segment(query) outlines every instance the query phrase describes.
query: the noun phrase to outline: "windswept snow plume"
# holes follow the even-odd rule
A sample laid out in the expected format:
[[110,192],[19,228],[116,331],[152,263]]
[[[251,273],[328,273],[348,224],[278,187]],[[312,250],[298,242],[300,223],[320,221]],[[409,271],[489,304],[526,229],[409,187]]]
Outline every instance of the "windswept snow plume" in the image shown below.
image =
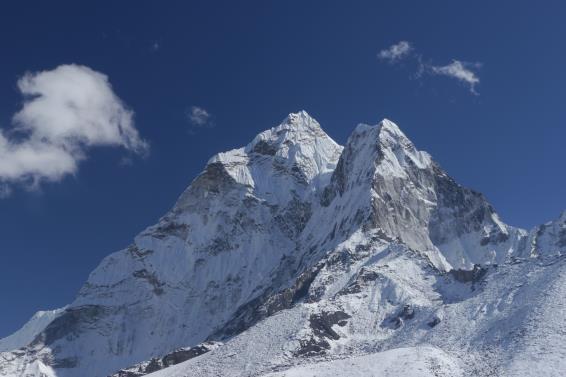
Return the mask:
[[122,147],[134,153],[141,154],[148,153],[148,144],[139,135],[133,121],[133,112],[126,107],[113,91],[107,76],[85,66],[75,65],[62,65],[52,70],[26,74],[18,82],[18,88],[24,97],[23,108],[13,116],[14,129],[8,131],[0,129],[0,181],[5,184],[21,182],[36,185],[43,180],[56,181],[77,171],[79,162],[87,158],[89,148],[97,146]]

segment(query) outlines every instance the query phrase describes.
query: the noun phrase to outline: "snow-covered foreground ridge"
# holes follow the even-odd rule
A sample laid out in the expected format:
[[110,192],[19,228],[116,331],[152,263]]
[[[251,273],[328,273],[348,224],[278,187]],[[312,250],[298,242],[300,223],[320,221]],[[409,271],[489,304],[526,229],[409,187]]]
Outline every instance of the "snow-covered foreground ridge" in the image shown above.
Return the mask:
[[138,235],[130,246],[106,257],[92,273],[72,304],[61,310],[38,314],[16,334],[0,341],[0,376],[89,377],[150,375],[154,377],[217,376],[559,376],[566,368],[566,215],[528,231],[505,225],[482,195],[455,183],[426,152],[419,151],[394,123],[385,119],[376,126],[358,125],[344,147],[337,145],[305,111],[289,115],[280,125],[256,136],[247,146],[215,155],[164,217]]

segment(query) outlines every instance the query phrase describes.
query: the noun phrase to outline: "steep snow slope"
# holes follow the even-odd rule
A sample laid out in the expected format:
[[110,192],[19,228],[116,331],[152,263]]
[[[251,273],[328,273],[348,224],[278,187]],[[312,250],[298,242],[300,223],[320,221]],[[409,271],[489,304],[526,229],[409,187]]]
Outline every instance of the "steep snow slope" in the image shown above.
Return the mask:
[[[467,272],[457,271],[442,273],[433,267],[425,256],[400,244],[376,243],[370,248],[363,247],[345,254],[340,251],[333,252],[325,260],[304,301],[269,317],[207,354],[149,375],[154,377],[231,376],[271,376],[318,375],[351,376],[355,370],[366,376],[410,375],[414,373],[439,376],[561,376],[566,368],[566,346],[564,278],[566,271],[565,248],[560,255],[540,256],[535,259],[511,258],[507,263]],[[398,369],[387,369],[392,355],[405,355],[409,348],[416,352],[395,362]],[[564,229],[566,225],[559,219],[551,225]],[[418,355],[418,348],[427,348],[426,355]],[[367,361],[384,362],[369,367]]]
[[[183,346],[195,345],[203,341],[230,319],[236,310],[267,290],[277,290],[280,282],[287,282],[292,276],[292,267],[287,260],[296,252],[296,238],[312,213],[311,202],[319,187],[326,185],[338,159],[342,148],[326,135],[315,120],[303,112],[291,115],[279,126],[258,135],[248,146],[214,156],[204,170],[181,196],[172,210],[155,225],[142,232],[128,248],[108,256],[91,275],[76,299],[61,316],[54,321],[26,348],[25,357],[17,357],[23,365],[39,358],[57,369],[60,376],[101,376],[156,355],[161,355]],[[21,370],[22,366],[10,362],[0,366],[1,370]]]
[[38,311],[23,327],[13,334],[0,340],[0,352],[14,350],[26,346],[33,341],[36,335],[45,329],[46,326],[63,313],[66,308],[59,309],[48,311]]
[[248,146],[214,156],[164,217],[137,236],[132,246],[106,257],[91,275],[72,304],[44,327],[26,333],[30,343],[16,351],[0,353],[0,376],[105,376],[127,367],[116,376],[137,376],[156,371],[159,376],[250,375],[318,370],[321,374],[333,367],[325,361],[353,357],[361,363],[373,360],[387,363],[412,349],[424,352],[406,360],[407,367],[421,368],[424,375],[455,375],[502,375],[512,370],[529,371],[520,363],[540,349],[539,339],[554,331],[559,350],[539,359],[541,364],[562,368],[562,326],[551,314],[562,309],[561,280],[566,242],[566,216],[528,232],[503,224],[482,195],[458,185],[424,152],[419,151],[394,123],[386,120],[375,126],[358,125],[343,148],[335,143],[305,111],[289,115],[279,126],[259,134]]
[[339,373],[345,376],[356,377],[378,376],[387,377],[461,377],[462,372],[456,363],[447,355],[437,349],[426,347],[415,347],[413,348],[402,348],[385,351],[380,353],[318,363],[295,367],[286,371],[269,374],[268,377],[335,377]]
[[[485,198],[480,194],[460,186],[445,173],[431,158],[427,153],[418,151],[413,144],[394,123],[384,119],[378,126],[359,125],[350,137],[333,176],[331,184],[325,194],[330,206],[335,205],[338,212],[351,211],[355,208],[366,217],[364,226],[378,229],[391,238],[397,238],[410,247],[424,252],[440,270],[461,269],[471,269],[475,264],[498,263],[519,248],[526,232],[504,225]],[[357,203],[347,202],[357,199]]]

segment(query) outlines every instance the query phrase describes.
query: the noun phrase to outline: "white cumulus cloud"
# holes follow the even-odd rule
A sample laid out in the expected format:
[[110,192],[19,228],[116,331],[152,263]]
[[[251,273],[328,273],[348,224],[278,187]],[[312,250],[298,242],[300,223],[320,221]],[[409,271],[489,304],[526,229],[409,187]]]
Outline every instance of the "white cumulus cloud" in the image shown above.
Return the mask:
[[457,60],[453,60],[450,64],[443,66],[431,66],[430,69],[433,74],[442,75],[454,78],[468,85],[471,92],[477,94],[475,87],[480,81],[480,80],[476,73],[471,69],[475,68],[479,68],[480,64],[478,63],[468,63]]
[[0,130],[0,182],[4,185],[11,183],[24,182],[36,185],[44,180],[57,181],[65,176],[76,172],[80,161],[86,159],[90,147],[103,146],[122,147],[134,153],[143,154],[148,153],[148,143],[141,139],[133,121],[133,112],[126,107],[113,91],[107,76],[82,65],[62,65],[52,70],[25,74],[18,82],[18,87],[24,98],[22,109],[13,116],[13,127],[10,131]]
[[408,56],[413,49],[410,43],[406,41],[401,41],[386,49],[382,50],[378,53],[378,58],[392,63],[396,62]]
[[196,106],[192,106],[188,112],[188,117],[191,124],[196,127],[213,127],[212,116],[206,109]]

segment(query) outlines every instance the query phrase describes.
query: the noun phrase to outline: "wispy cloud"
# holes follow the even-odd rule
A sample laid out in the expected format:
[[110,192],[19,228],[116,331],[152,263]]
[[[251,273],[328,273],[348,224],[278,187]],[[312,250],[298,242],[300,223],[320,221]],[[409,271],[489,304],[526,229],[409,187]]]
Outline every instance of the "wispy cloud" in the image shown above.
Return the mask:
[[11,188],[7,185],[6,184],[2,184],[1,186],[0,184],[0,199],[4,199],[10,196],[12,192]]
[[476,86],[480,83],[480,79],[476,70],[481,67],[481,63],[472,63],[459,60],[453,59],[451,63],[446,65],[435,65],[431,63],[427,63],[422,54],[416,52],[415,47],[409,42],[405,41],[401,41],[378,53],[379,58],[389,63],[394,63],[411,58],[416,64],[416,68],[415,77],[420,78],[425,74],[437,76],[444,76],[456,79],[468,86],[471,93],[478,95],[480,94],[476,91]]
[[210,113],[205,109],[201,107],[197,106],[192,106],[187,113],[188,119],[191,125],[196,128],[210,128],[214,127],[213,117],[211,113]]
[[126,107],[113,91],[107,76],[82,65],[62,65],[52,70],[25,74],[18,82],[18,88],[24,97],[23,108],[13,116],[13,128],[8,131],[0,129],[0,183],[4,197],[10,192],[8,184],[23,183],[36,187],[43,181],[58,181],[67,175],[76,173],[80,161],[88,158],[88,152],[91,147],[102,146],[122,147],[134,153],[144,155],[149,151],[149,144],[141,139],[133,121],[133,112]]
[[457,60],[453,60],[450,64],[443,66],[430,66],[431,73],[438,75],[442,75],[454,78],[466,84],[469,88],[472,93],[477,95],[478,94],[475,89],[475,87],[480,81],[478,75],[471,69],[478,68],[482,65],[478,63],[468,63]]
[[381,50],[377,55],[379,59],[392,63],[399,61],[409,56],[413,48],[409,42],[405,41],[401,41],[385,49]]
[[160,42],[156,41],[155,41],[151,43],[150,47],[150,51],[152,52],[156,52],[160,50],[161,46]]

